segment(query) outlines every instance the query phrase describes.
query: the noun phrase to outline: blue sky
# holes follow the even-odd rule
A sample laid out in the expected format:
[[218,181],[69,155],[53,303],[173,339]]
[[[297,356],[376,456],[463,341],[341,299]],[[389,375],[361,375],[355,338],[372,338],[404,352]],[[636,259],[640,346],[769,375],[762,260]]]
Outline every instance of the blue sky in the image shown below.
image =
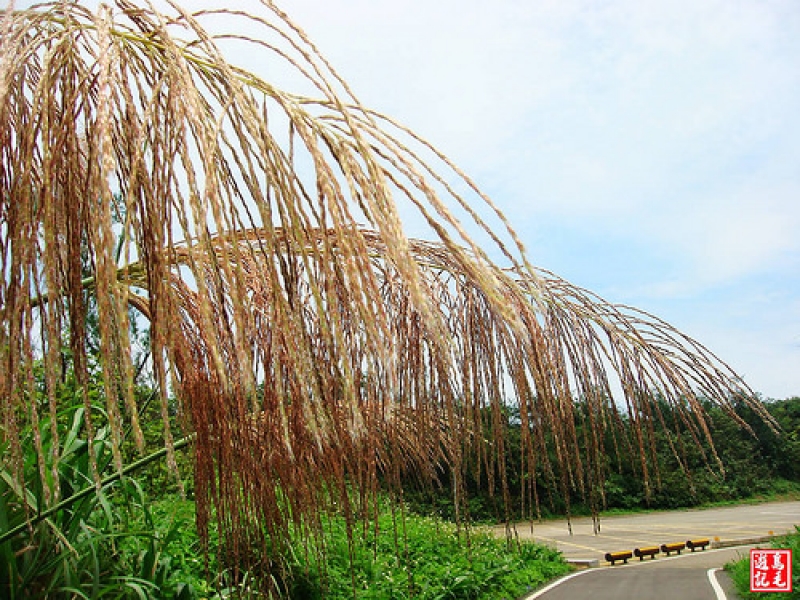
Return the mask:
[[800,4],[793,1],[630,1],[412,0],[402,2],[286,0],[281,6],[304,28],[365,104],[397,117],[438,146],[468,172],[502,208],[526,244],[530,260],[615,302],[634,305],[664,318],[709,347],[765,396],[779,398],[800,394]]
[[[279,5],[306,31],[364,104],[393,116],[429,140],[468,172],[504,211],[526,245],[530,261],[614,302],[636,306],[663,318],[706,345],[766,397],[781,398],[800,394],[800,4],[794,0],[605,0],[492,0],[285,0]],[[256,0],[229,0],[224,5],[257,11]],[[235,54],[230,60],[259,72],[259,65]],[[214,3],[200,0],[184,0],[186,8]]]

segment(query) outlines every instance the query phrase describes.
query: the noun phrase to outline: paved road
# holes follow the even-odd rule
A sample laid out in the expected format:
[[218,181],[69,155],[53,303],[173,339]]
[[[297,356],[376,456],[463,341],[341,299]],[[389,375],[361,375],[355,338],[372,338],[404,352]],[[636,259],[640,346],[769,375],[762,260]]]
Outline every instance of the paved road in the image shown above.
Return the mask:
[[[529,596],[526,600],[626,600],[630,599],[669,600],[716,600],[726,598],[730,600],[737,598],[733,585],[726,573],[713,570],[748,553],[748,547],[736,547],[702,552],[616,566],[579,571],[550,589],[546,588]],[[718,586],[719,592],[715,590],[714,585]]]
[[571,535],[565,521],[548,521],[531,525],[527,523],[517,525],[517,533],[521,539],[530,539],[556,547],[569,559],[599,559],[601,564],[605,564],[604,555],[608,551],[629,550],[638,547],[703,538],[725,542],[750,538],[756,538],[793,531],[795,525],[800,525],[800,502],[783,502],[718,508],[646,513],[646,514],[607,517],[601,518],[599,534],[594,535],[591,518],[573,518]]
[[[516,532],[521,539],[531,539],[559,548],[569,561],[596,560],[601,565],[608,565],[604,559],[604,553],[707,537],[719,546],[744,542],[737,547],[712,549],[694,553],[686,551],[680,556],[660,557],[642,562],[635,558],[626,565],[606,566],[577,572],[548,591],[540,591],[528,597],[546,600],[559,600],[589,598],[593,600],[647,598],[651,599],[712,600],[719,598],[737,598],[727,574],[720,571],[709,577],[709,571],[720,568],[726,563],[747,554],[753,545],[745,540],[790,532],[800,523],[800,502],[782,502],[719,508],[662,512],[602,518],[600,522],[600,531],[596,534],[590,518],[573,519],[571,533],[565,522],[556,521],[517,525]],[[712,586],[712,578],[719,589],[719,594]]]

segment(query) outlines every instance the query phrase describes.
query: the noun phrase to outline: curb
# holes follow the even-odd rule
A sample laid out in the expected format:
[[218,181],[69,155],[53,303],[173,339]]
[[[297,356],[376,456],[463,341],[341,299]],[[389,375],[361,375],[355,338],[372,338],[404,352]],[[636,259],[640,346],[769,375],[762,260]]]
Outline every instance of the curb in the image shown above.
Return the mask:
[[578,567],[585,568],[594,568],[599,567],[600,561],[596,558],[568,558],[564,560],[569,564],[574,565]]
[[779,536],[775,535],[767,535],[769,536],[764,536],[752,538],[747,538],[727,540],[712,541],[711,546],[712,549],[733,547],[745,545],[765,543]]
[[[710,543],[710,549],[719,549],[757,544],[766,543],[780,535],[768,535],[759,537],[724,540],[715,540]],[[590,569],[600,567],[600,559],[596,558],[568,558],[564,560],[570,564],[582,569]],[[686,556],[691,555],[687,553]]]

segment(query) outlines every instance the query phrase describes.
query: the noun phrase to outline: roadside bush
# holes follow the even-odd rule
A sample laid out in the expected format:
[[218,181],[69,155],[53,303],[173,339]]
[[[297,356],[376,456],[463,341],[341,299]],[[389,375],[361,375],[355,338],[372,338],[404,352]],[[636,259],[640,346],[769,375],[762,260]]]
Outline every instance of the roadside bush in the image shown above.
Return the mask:
[[379,517],[377,532],[371,531],[349,538],[343,518],[334,519],[328,523],[328,552],[325,566],[313,565],[307,570],[298,564],[298,572],[319,572],[316,576],[303,580],[306,586],[319,583],[320,587],[313,590],[305,588],[303,598],[325,598],[343,600],[353,598],[352,581],[356,583],[359,598],[374,600],[416,598],[420,600],[448,599],[517,598],[570,569],[559,553],[546,547],[528,543],[511,544],[477,528],[467,536],[463,531],[459,534],[455,525],[437,519],[407,515],[404,523],[397,523],[397,535],[391,514],[385,513]]
[[[179,534],[176,526],[156,526],[140,484],[130,477],[112,478],[97,491],[91,465],[93,460],[102,476],[111,463],[109,432],[105,427],[96,429],[91,447],[84,431],[86,409],[74,383],[68,379],[58,393],[75,395],[73,404],[57,414],[58,452],[59,459],[57,472],[62,501],[49,507],[44,503],[45,493],[41,487],[39,458],[34,450],[34,432],[28,428],[21,437],[23,453],[20,478],[8,462],[0,470],[0,597],[10,600],[47,597],[106,598],[191,598],[190,588],[180,583],[169,555],[170,546]],[[46,462],[41,468],[45,473],[53,473],[54,440],[49,416],[41,420],[38,432]],[[92,409],[105,419],[96,391],[89,391]],[[0,448],[8,456],[9,448]]]
[[746,600],[800,600],[800,526],[797,526],[796,533],[776,538],[771,544],[773,548],[792,549],[793,592],[789,593],[750,593],[750,560],[749,555],[736,562],[728,563],[725,567],[734,582],[738,593]]

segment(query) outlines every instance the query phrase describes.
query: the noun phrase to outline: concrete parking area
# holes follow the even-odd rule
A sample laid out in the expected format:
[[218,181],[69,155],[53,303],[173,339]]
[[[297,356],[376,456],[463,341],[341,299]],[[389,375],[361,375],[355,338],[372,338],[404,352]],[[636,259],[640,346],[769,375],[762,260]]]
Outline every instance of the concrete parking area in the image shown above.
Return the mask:
[[604,553],[684,541],[706,537],[712,541],[710,547],[721,547],[752,543],[756,540],[793,531],[795,526],[800,524],[800,501],[790,502],[777,502],[716,508],[659,512],[601,517],[599,524],[599,532],[595,534],[591,518],[576,518],[572,520],[572,534],[564,520],[528,523],[518,523],[515,527],[519,539],[529,539],[558,548],[569,561],[595,562],[600,565],[607,565]]

